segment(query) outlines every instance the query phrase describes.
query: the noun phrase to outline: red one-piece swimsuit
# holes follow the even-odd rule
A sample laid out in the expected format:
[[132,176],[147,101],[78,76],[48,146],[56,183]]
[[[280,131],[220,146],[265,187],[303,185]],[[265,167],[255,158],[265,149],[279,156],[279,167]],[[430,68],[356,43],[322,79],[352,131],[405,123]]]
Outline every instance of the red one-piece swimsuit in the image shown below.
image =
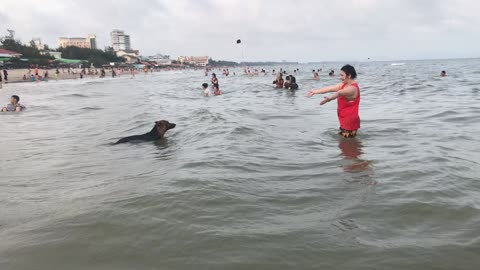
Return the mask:
[[[338,117],[340,124],[341,131],[345,131],[351,135],[355,136],[357,131],[360,127],[359,107],[360,101],[360,90],[358,85],[359,84],[355,83],[351,85],[357,88],[357,95],[353,101],[349,101],[345,96],[339,96],[337,99],[338,105],[337,114],[338,112]],[[344,89],[347,85],[343,83],[341,89]]]

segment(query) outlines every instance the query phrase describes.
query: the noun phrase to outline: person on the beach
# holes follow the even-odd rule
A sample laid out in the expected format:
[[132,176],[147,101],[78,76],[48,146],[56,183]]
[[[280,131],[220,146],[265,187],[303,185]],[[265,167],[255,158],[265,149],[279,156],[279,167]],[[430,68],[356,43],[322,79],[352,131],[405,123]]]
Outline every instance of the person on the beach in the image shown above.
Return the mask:
[[112,74],[112,78],[115,78],[116,76],[116,74],[114,69],[113,66],[111,70]]
[[100,74],[100,78],[104,78],[106,74],[105,70],[106,69],[102,68]]
[[0,76],[0,89],[2,89],[3,85],[2,87],[3,81],[1,73]]
[[202,90],[205,97],[211,96],[210,95],[210,88],[209,90],[208,85],[207,83],[203,83],[202,86]]
[[58,82],[58,79],[60,72],[58,68],[56,68],[55,77],[55,78]]
[[282,77],[282,73],[278,73],[275,81],[273,81],[273,84],[277,85],[274,87],[276,88],[283,88],[284,82],[283,78]]
[[25,107],[19,103],[20,99],[17,95],[12,95],[10,101],[10,103],[5,106],[7,107],[3,107],[1,111],[2,112],[19,112],[26,108]]
[[323,105],[333,100],[337,99],[338,106],[337,111],[338,117],[340,124],[340,130],[339,134],[344,137],[347,138],[355,137],[360,126],[359,108],[360,100],[360,89],[355,80],[357,76],[356,70],[350,65],[346,65],[341,68],[341,77],[342,83],[332,86],[330,86],[315,90],[311,90],[306,94],[310,97],[316,94],[323,94],[331,92],[335,93],[329,97],[325,97],[323,101],[319,105]]
[[217,91],[219,91],[219,85],[218,78],[217,78],[215,73],[212,73],[212,77],[211,82],[213,86],[214,92],[215,93]]
[[48,74],[49,76],[48,72],[48,71],[49,70],[45,69],[44,76],[45,81],[49,80],[48,79]]
[[442,71],[441,72],[440,76],[442,77],[446,77],[447,75],[446,71],[444,70]]
[[26,81],[27,79],[27,78],[26,74],[24,74],[22,79],[24,80],[22,81]]
[[34,73],[35,77],[36,76],[40,75],[38,73],[38,66],[39,65],[35,66]]
[[30,80],[33,82],[35,82],[36,78],[35,75],[32,74],[30,77]]
[[8,73],[6,67],[5,69],[4,67],[3,72],[5,83],[8,83]]

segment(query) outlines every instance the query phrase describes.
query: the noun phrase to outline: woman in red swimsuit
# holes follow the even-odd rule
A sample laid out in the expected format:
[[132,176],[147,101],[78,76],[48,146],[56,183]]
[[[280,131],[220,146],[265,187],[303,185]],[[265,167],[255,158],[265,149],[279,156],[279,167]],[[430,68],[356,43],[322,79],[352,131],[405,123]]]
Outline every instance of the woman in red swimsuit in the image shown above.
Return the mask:
[[340,72],[342,83],[336,85],[309,91],[307,95],[310,97],[316,94],[323,94],[331,92],[335,93],[329,97],[325,97],[323,101],[319,105],[323,105],[333,100],[337,99],[338,105],[337,111],[340,124],[340,135],[347,138],[355,137],[357,135],[357,131],[360,127],[359,109],[360,99],[360,89],[358,85],[355,81],[357,74],[353,66],[349,65],[345,65]]

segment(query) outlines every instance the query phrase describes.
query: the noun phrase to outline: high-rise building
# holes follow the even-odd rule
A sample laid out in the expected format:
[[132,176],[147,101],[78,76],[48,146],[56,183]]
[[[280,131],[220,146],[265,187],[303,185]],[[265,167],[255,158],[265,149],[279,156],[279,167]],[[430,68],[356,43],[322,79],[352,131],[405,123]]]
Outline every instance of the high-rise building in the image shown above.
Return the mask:
[[66,37],[60,37],[59,40],[59,45],[62,49],[69,46],[73,46],[83,48],[88,48],[95,49],[97,48],[96,43],[96,37],[94,34],[90,34],[87,38],[77,37],[70,38]]
[[127,51],[131,50],[130,40],[130,36],[125,34],[123,30],[113,30],[111,33],[111,40],[114,51]]
[[96,39],[96,35],[94,34],[89,34],[88,39],[90,43],[90,48],[93,49],[97,49]]

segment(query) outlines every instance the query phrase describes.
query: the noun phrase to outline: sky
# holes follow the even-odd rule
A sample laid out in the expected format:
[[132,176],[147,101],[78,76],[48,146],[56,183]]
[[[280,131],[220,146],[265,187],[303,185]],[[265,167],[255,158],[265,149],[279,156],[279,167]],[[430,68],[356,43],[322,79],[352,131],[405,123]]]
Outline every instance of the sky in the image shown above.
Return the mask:
[[[209,56],[216,60],[253,61],[297,61],[302,62],[362,60],[401,60],[480,57],[480,17],[477,13],[480,8],[480,1],[472,0],[261,0],[86,0],[79,1],[67,0],[1,0],[0,5],[0,35],[6,35],[6,28],[16,30],[16,37],[27,44],[33,37],[38,37],[51,47],[58,48],[58,38],[62,36],[86,36],[91,33],[96,34],[98,47],[110,46],[110,32],[114,29],[121,29],[130,35],[133,49],[138,49],[142,55],[146,56],[158,53],[171,55],[173,59],[180,55]],[[237,39],[243,40],[240,45],[236,44]]]

